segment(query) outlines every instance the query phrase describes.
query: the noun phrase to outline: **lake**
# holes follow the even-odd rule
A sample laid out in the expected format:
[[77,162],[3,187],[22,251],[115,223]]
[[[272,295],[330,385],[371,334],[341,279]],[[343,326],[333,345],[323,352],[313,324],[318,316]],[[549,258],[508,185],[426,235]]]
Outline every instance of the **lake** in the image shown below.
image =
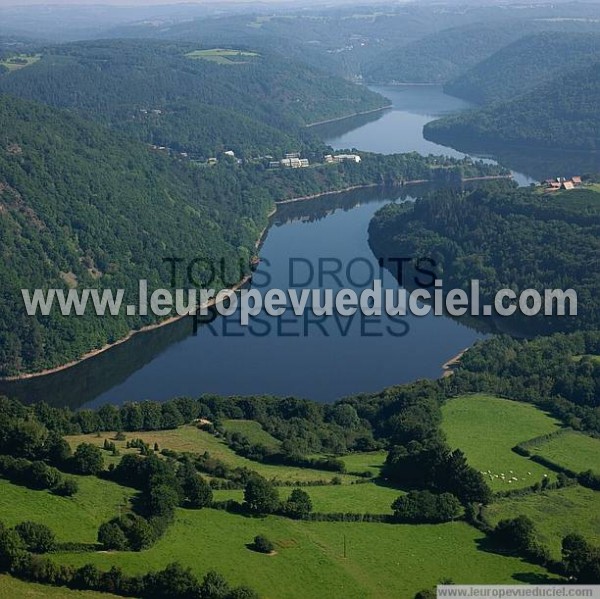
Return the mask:
[[[458,158],[468,156],[488,162],[496,162],[494,154],[483,152],[463,152],[453,148],[440,145],[424,138],[423,127],[432,120],[453,113],[460,112],[472,107],[470,103],[444,93],[441,86],[425,85],[401,85],[390,87],[370,87],[374,91],[390,99],[392,103],[391,108],[383,113],[373,113],[339,121],[320,126],[317,129],[326,142],[337,149],[349,149],[353,148],[385,154],[410,152],[415,151],[423,155],[434,154],[442,154]],[[514,179],[521,185],[527,185],[538,181],[534,172],[528,169],[526,163],[523,172],[511,165],[503,164],[512,170]]]
[[[26,401],[45,400],[54,405],[90,406],[148,399],[162,400],[181,395],[196,396],[204,392],[231,395],[268,394],[303,397],[328,402],[354,393],[379,391],[387,386],[442,375],[442,364],[484,335],[447,317],[426,316],[389,320],[325,318],[299,318],[288,312],[281,318],[259,316],[250,327],[241,327],[234,317],[219,317],[193,337],[191,319],[183,319],[172,325],[134,336],[132,340],[63,372],[38,379],[0,385],[0,392],[15,394]],[[370,278],[381,278],[385,288],[399,288],[396,279],[386,270],[381,271],[368,245],[368,225],[375,212],[389,202],[412,200],[427,189],[411,186],[400,190],[366,189],[278,207],[260,252],[262,261],[253,281],[256,286],[270,276],[269,288],[288,289],[294,282],[311,288],[348,287],[359,291],[370,285]],[[353,148],[381,152],[415,152],[464,156],[461,152],[424,140],[421,127],[437,116],[469,107],[466,103],[444,94],[439,87],[376,88],[393,100],[393,108],[378,114],[366,115],[318,127],[324,139],[336,148]],[[327,268],[339,263],[343,273],[334,281],[332,275],[308,280],[307,260],[318,272],[319,261]],[[518,171],[517,179],[525,185],[532,179],[523,171]],[[296,267],[292,271],[295,281],[290,281],[290,263]]]

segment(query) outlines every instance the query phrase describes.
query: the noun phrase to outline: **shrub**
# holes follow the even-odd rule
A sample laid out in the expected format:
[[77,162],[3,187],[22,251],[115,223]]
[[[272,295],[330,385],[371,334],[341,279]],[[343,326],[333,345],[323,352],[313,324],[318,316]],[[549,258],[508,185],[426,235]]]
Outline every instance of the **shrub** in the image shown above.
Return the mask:
[[312,510],[312,503],[310,497],[306,491],[297,488],[293,490],[289,498],[284,503],[282,506],[282,514],[291,518],[300,519],[306,518]]
[[79,486],[77,480],[73,478],[65,478],[52,488],[52,493],[61,496],[73,496],[78,490]]
[[102,524],[99,528],[98,533],[98,542],[102,545],[105,550],[124,550],[128,548],[128,541],[123,529],[119,526],[117,522],[111,521]]
[[88,475],[95,475],[99,473],[103,470],[104,464],[102,453],[99,447],[89,443],[82,443],[77,447],[73,456],[72,461],[75,471],[81,474]]
[[259,515],[264,515],[274,513],[279,507],[279,498],[278,491],[271,482],[259,476],[255,476],[249,480],[245,488],[244,495],[244,507],[248,512]]
[[253,549],[258,552],[268,554],[274,551],[274,544],[266,536],[262,535],[258,535],[254,538],[253,545]]
[[30,521],[26,521],[16,525],[15,530],[23,541],[27,550],[33,553],[46,553],[53,550],[56,546],[56,539],[54,534],[50,528],[43,524]]

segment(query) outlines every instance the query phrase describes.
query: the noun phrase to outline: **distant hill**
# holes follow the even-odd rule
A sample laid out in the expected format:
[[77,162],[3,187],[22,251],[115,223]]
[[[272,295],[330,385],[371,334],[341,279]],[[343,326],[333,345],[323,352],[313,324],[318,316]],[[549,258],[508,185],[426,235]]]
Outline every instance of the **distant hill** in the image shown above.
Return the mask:
[[520,21],[504,21],[496,23],[478,23],[444,30],[425,37],[407,45],[391,50],[364,67],[364,76],[367,81],[380,84],[397,83],[432,83],[441,84],[457,76],[532,30],[533,24]]
[[444,89],[452,95],[482,104],[513,99],[547,81],[553,81],[568,85],[574,71],[588,65],[600,56],[600,33],[557,32],[541,33],[523,38],[503,48],[458,77],[445,84]]
[[568,77],[561,77],[541,85],[528,93],[513,100],[431,122],[423,129],[427,138],[448,144],[456,144],[464,146],[492,147],[497,144],[516,144],[541,147],[584,150],[596,150],[600,148],[600,113],[598,109],[600,102],[600,63],[569,73]]
[[358,113],[385,106],[388,100],[369,90],[305,65],[296,63],[278,55],[261,54],[242,56],[243,60],[232,62],[206,60],[193,53],[197,45],[131,40],[115,40],[69,44],[46,49],[39,63],[0,77],[0,91],[20,97],[74,110],[86,118],[91,118],[127,132],[148,143],[174,147],[206,157],[221,149],[232,149],[239,154],[289,151],[298,145],[300,139],[317,139],[302,129],[309,123]]

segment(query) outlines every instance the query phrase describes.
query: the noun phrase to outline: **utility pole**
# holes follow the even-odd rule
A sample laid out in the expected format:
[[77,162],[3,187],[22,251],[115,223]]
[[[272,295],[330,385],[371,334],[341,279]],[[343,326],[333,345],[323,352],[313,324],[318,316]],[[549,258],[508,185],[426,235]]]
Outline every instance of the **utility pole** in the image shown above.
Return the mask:
[[346,558],[347,556],[347,549],[346,536],[344,533],[343,538],[343,557]]

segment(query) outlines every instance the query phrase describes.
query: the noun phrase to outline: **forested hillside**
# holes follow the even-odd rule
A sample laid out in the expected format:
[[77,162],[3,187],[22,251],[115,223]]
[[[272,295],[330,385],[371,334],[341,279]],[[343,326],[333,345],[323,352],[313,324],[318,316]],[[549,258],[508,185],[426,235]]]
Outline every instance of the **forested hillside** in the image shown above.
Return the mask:
[[90,314],[65,319],[55,315],[33,318],[25,316],[20,289],[76,286],[123,288],[135,294],[138,279],[147,278],[151,286],[168,287],[168,275],[162,260],[166,256],[248,259],[271,203],[264,194],[248,191],[249,183],[227,168],[195,169],[161,156],[110,131],[44,106],[0,96],[0,230],[1,246],[0,286],[2,298],[0,305],[0,374],[8,374],[45,368],[73,360],[85,352],[125,336],[129,330],[149,323],[149,318],[131,317],[98,318]]
[[568,331],[597,328],[599,324],[600,270],[600,194],[590,190],[573,191],[548,197],[527,189],[513,190],[501,189],[479,189],[466,195],[444,190],[418,201],[413,205],[388,205],[376,215],[370,226],[370,243],[377,256],[428,256],[436,261],[445,289],[461,288],[468,290],[472,279],[480,280],[482,302],[493,304],[494,295],[499,290],[509,288],[519,291],[534,288],[543,295],[544,289],[576,289],[578,296],[577,317],[525,317],[519,314],[503,319],[511,330],[526,334],[546,334],[557,331]]
[[364,68],[365,80],[376,83],[432,83],[441,84],[453,78],[495,53],[499,49],[531,31],[533,25],[519,21],[493,23],[479,23],[448,29],[435,33],[402,47],[396,48],[381,56]]
[[288,61],[284,56],[253,53],[229,64],[204,59],[193,53],[199,46],[184,44],[117,40],[69,44],[47,49],[38,63],[0,78],[0,91],[77,111],[83,117],[97,120],[129,133],[146,142],[191,152],[202,157],[212,156],[221,149],[232,149],[242,155],[279,154],[298,149],[300,136],[308,146],[321,146],[316,137],[303,129],[306,124],[386,106],[387,100],[363,87],[357,86],[308,66]]
[[589,65],[597,58],[600,52],[600,33],[542,32],[541,33],[523,38],[503,48],[465,73],[447,83],[444,88],[449,94],[482,104],[512,99],[525,93],[543,83],[552,82],[559,87],[571,85],[571,77],[574,71]]
[[553,148],[585,150],[595,150],[600,148],[600,115],[597,109],[600,98],[600,63],[571,73],[567,77],[543,84],[521,97],[482,109],[433,121],[425,126],[424,132],[428,139],[449,143],[469,145],[517,144]]

